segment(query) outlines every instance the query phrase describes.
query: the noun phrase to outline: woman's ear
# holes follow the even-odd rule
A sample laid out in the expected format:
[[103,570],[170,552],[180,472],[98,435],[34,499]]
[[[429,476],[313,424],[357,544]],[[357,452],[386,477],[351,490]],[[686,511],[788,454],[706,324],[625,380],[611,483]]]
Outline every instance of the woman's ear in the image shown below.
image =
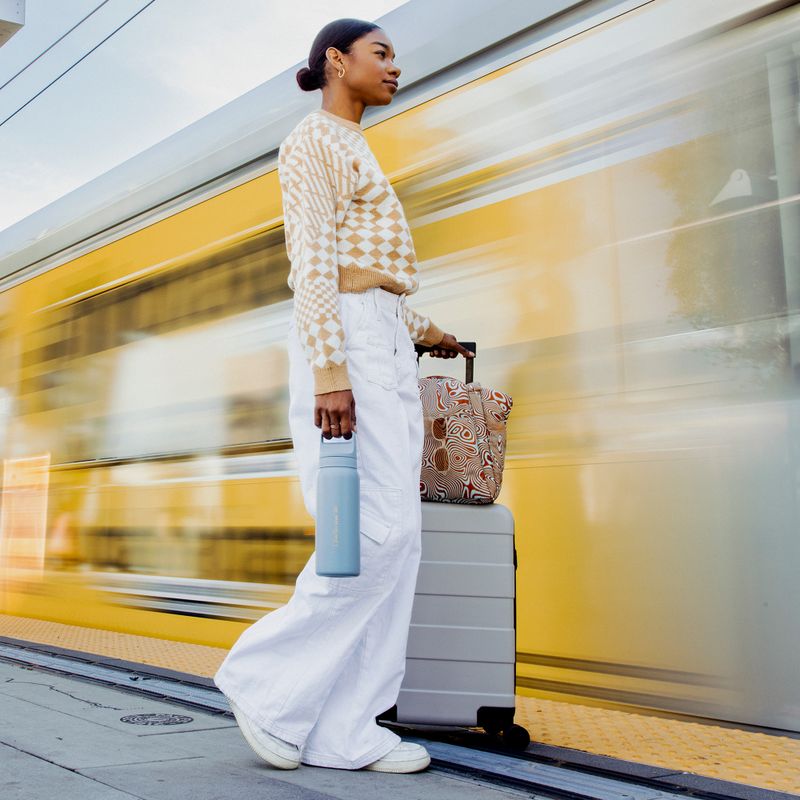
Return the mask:
[[326,51],[326,60],[330,63],[334,70],[339,71],[344,66],[340,52],[337,48],[329,47]]

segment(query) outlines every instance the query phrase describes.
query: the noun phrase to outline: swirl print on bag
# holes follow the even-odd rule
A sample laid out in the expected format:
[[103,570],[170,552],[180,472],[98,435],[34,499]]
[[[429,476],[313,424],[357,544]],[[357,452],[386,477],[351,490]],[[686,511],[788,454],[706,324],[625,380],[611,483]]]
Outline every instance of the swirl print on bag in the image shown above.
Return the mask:
[[421,500],[469,504],[492,503],[497,497],[501,488],[505,454],[506,424],[513,402],[510,396],[502,392],[483,387],[477,382],[465,383],[455,378],[444,376],[429,376],[418,380],[423,410],[425,436],[423,447],[420,487]]

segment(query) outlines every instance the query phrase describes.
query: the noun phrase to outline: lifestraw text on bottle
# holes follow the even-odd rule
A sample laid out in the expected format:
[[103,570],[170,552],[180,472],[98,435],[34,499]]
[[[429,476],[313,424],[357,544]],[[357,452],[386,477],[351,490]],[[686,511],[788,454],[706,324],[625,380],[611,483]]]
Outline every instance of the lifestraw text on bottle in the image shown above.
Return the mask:
[[339,544],[340,523],[339,522],[339,506],[338,504],[333,507],[333,513],[334,517],[332,533],[332,544],[334,548],[338,548]]

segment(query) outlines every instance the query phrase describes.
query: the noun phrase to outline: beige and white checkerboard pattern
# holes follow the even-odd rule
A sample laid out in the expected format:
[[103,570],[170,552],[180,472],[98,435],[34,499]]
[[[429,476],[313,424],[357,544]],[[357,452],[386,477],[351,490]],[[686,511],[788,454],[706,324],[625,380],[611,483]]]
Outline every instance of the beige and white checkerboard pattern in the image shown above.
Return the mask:
[[[357,123],[341,124],[325,111],[310,112],[280,144],[278,162],[278,174],[282,192],[286,245],[291,267],[287,283],[294,293],[294,310],[296,327],[302,346],[315,375],[315,394],[350,388],[338,301],[338,292],[359,292],[378,285],[397,294],[412,295],[418,288],[418,268],[412,238],[400,201],[370,149]],[[429,318],[416,313],[404,302],[404,318],[413,342],[436,345],[444,334]]]

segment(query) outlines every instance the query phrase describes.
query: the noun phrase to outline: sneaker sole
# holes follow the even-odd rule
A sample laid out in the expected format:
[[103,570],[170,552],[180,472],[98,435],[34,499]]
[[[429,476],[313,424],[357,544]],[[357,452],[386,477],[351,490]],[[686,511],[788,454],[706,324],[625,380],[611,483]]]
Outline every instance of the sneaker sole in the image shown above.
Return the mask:
[[411,761],[385,762],[382,764],[378,761],[364,767],[363,769],[373,771],[392,773],[411,773],[420,771],[426,768],[431,762],[430,755]]
[[274,767],[287,770],[299,768],[300,760],[294,761],[286,758],[275,752],[268,750],[259,742],[251,734],[248,721],[243,716],[239,714],[236,707],[230,702],[231,708],[240,730],[248,744],[259,757]]

